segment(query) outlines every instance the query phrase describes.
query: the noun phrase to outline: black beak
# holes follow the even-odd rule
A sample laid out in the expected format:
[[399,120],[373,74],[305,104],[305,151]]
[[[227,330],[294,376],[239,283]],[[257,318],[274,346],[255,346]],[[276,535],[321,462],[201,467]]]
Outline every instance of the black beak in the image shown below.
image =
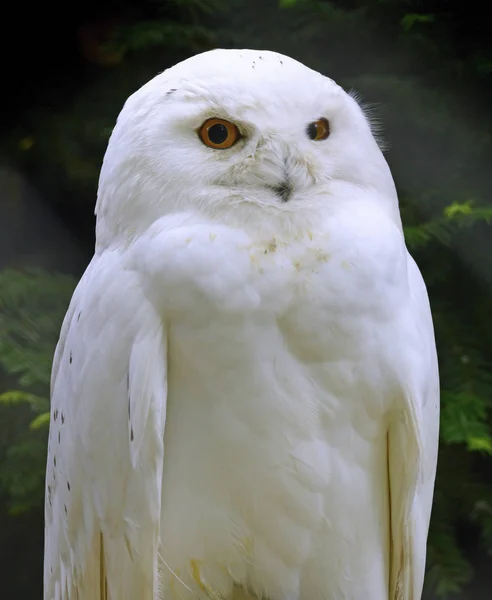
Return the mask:
[[291,185],[286,181],[277,186],[272,186],[271,189],[275,192],[282,202],[287,202],[291,195],[293,190]]

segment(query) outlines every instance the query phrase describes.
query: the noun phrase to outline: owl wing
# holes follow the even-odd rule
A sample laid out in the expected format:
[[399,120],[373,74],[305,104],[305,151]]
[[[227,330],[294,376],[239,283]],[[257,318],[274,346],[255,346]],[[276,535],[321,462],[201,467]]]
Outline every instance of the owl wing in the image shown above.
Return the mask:
[[166,412],[166,338],[161,318],[144,296],[135,274],[123,266],[122,255],[115,251],[94,258],[76,289],[63,324],[52,370],[51,413],[46,481],[45,526],[44,600],[104,600],[108,598],[152,600],[156,599],[157,565],[162,482],[164,429]]
[[397,411],[388,431],[388,467],[391,520],[390,600],[417,600],[421,598],[425,569],[427,536],[431,511],[436,470],[439,429],[439,375],[432,319],[426,289],[419,270],[413,259],[409,256],[408,271],[410,295],[409,305],[402,307],[395,336],[400,349],[393,353],[396,371],[401,391],[401,410]]

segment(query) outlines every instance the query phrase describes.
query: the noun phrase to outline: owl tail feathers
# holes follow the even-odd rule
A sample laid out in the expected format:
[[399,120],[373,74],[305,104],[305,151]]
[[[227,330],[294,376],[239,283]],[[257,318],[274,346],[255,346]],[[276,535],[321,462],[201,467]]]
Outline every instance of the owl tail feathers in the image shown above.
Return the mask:
[[424,453],[420,426],[422,419],[419,413],[419,404],[416,400],[416,395],[406,394],[402,414],[390,426],[387,439],[390,512],[391,549],[390,568],[390,600],[418,600],[421,596],[425,561],[420,560],[423,554],[425,558],[425,541],[417,543],[416,530],[420,528],[422,519],[418,496],[418,492]]
[[[106,532],[99,534],[98,571],[97,590],[95,596],[90,596],[86,600],[159,600],[159,575],[157,553],[150,551],[140,554],[132,544],[130,539],[123,534],[113,537]],[[149,542],[149,547],[153,545]]]
[[100,600],[108,600],[107,585],[106,571],[105,567],[104,544],[104,540],[102,532],[100,534],[100,540],[99,547],[100,545],[99,556],[99,574],[100,596]]

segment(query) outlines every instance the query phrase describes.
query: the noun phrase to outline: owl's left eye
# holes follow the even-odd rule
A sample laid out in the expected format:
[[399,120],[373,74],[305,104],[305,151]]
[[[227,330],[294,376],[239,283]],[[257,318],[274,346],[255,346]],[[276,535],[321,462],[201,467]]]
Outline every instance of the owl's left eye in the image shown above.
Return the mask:
[[306,132],[309,138],[314,141],[320,141],[324,140],[328,138],[330,134],[330,124],[326,118],[321,118],[309,124],[306,129]]
[[211,118],[205,121],[198,130],[198,134],[202,142],[208,147],[216,149],[226,149],[231,147],[239,140],[241,136],[238,128],[235,124],[223,119]]

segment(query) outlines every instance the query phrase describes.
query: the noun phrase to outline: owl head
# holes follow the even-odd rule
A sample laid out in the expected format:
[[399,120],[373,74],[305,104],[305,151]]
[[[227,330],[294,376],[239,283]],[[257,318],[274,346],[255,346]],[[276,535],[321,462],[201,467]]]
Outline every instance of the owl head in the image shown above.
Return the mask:
[[271,51],[237,50],[213,50],[192,57],[158,75],[130,97],[122,109],[108,145],[101,172],[96,210],[98,243],[104,246],[123,236],[128,239],[145,230],[158,218],[176,212],[201,212],[207,217],[238,225],[248,223],[253,226],[277,219],[294,219],[301,214],[317,219],[324,210],[331,210],[363,189],[372,195],[391,216],[399,220],[396,194],[390,171],[373,135],[368,121],[356,100],[332,80],[290,58]]

